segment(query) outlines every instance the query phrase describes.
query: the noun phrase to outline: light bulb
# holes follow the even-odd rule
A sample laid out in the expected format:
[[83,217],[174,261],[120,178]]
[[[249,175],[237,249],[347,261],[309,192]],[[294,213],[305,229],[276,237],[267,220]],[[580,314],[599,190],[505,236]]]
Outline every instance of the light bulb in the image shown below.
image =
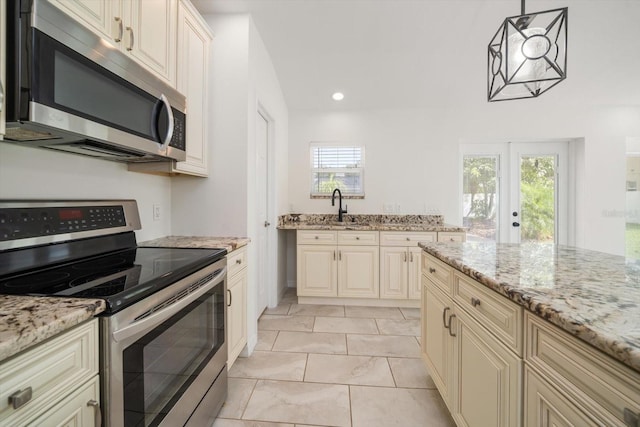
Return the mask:
[[336,101],[340,101],[344,99],[344,94],[340,92],[335,92],[332,96],[332,98]]

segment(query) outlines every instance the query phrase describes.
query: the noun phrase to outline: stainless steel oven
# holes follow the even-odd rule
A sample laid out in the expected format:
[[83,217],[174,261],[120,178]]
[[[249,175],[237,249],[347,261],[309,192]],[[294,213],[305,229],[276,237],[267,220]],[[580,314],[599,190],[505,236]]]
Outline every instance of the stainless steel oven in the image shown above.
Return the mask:
[[30,295],[104,299],[107,309],[100,316],[100,371],[102,416],[105,426],[115,427],[152,426],[202,426],[212,424],[227,394],[226,293],[226,249],[141,247],[137,245],[134,232],[140,225],[136,201],[130,200],[80,201],[0,201],[0,294]]
[[198,426],[211,425],[224,400],[227,388],[225,326],[226,263],[223,259],[111,316],[101,318],[102,361],[101,365],[104,376],[103,401],[106,426]]

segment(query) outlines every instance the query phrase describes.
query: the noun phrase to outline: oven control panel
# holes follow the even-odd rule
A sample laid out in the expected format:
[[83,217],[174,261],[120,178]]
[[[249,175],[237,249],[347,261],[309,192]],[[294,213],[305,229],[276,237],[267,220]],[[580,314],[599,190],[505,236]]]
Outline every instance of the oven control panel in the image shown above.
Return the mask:
[[53,235],[122,227],[126,225],[125,215],[123,206],[80,206],[44,207],[0,208],[0,241],[14,240]]

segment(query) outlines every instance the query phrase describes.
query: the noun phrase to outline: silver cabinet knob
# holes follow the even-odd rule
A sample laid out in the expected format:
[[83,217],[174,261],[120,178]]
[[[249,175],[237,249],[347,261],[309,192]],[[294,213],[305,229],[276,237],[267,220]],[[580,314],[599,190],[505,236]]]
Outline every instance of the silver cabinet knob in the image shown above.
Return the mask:
[[15,392],[9,396],[9,401],[14,409],[18,409],[30,401],[32,397],[32,387],[28,387],[26,388]]
[[436,272],[436,269],[431,267],[429,268],[429,272],[433,274],[434,273]]
[[471,300],[472,305],[475,307],[479,306],[481,303],[481,302],[478,298],[474,297],[472,297]]

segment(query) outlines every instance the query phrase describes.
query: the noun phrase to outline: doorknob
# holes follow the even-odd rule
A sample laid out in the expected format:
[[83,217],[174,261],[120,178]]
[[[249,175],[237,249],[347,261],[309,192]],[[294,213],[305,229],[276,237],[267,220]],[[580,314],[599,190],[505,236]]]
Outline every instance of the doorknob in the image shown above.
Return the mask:
[[266,227],[270,226],[270,223],[269,222],[265,220],[264,223],[264,227]]
[[521,224],[517,222],[513,222],[512,225],[514,227],[519,227],[520,225]]

